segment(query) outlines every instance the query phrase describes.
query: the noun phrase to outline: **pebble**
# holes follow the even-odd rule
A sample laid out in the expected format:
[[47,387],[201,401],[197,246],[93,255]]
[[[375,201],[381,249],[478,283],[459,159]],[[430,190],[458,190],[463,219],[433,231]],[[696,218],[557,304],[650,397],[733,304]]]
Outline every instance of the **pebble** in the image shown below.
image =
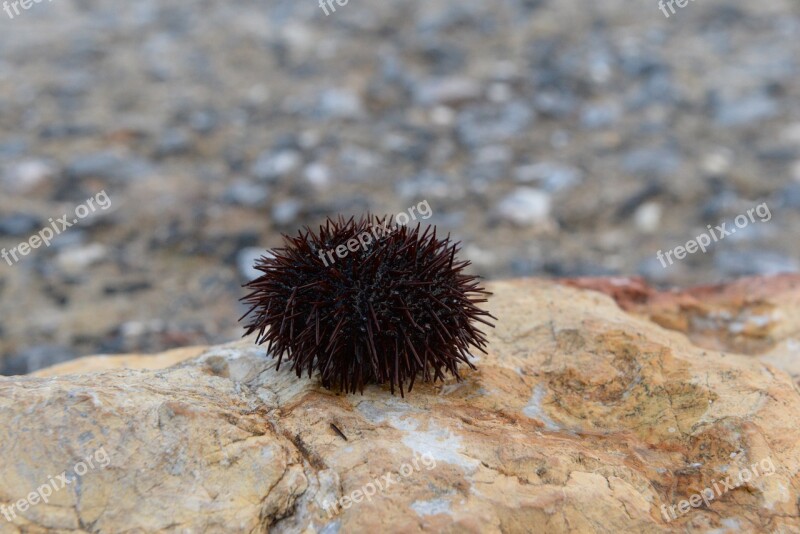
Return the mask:
[[68,248],[61,250],[56,257],[56,263],[63,272],[73,275],[79,274],[90,266],[99,262],[105,258],[107,253],[106,247],[98,243],[92,243],[90,244]]
[[42,224],[39,218],[31,214],[23,213],[14,213],[6,216],[0,216],[0,236],[27,237],[41,229]]
[[510,85],[505,83],[495,82],[490,85],[487,91],[487,98],[492,102],[501,103],[510,101],[514,96],[514,90]]
[[75,157],[65,169],[70,178],[79,180],[84,179],[97,178],[118,181],[124,181],[140,177],[152,171],[151,165],[144,160],[124,157],[112,151],[102,151]]
[[785,186],[778,196],[785,207],[797,210],[800,210],[800,183],[791,183]]
[[260,247],[247,247],[240,250],[237,254],[237,264],[240,275],[245,279],[249,281],[260,277],[263,273],[254,267],[257,261],[263,256],[274,257],[272,253]]
[[669,149],[647,149],[636,149],[628,152],[623,158],[623,169],[628,173],[634,175],[646,175],[651,176],[666,177],[674,174],[680,166],[682,161],[679,154],[673,150]]
[[497,212],[500,218],[521,226],[536,226],[548,222],[551,210],[551,196],[545,192],[531,187],[520,187],[500,201],[497,207]]
[[656,232],[659,228],[661,222],[663,210],[661,204],[654,201],[649,201],[639,206],[634,213],[633,218],[634,222],[639,230],[646,234],[651,234]]
[[791,273],[798,272],[799,266],[796,260],[779,252],[767,250],[746,250],[742,251],[718,248],[714,256],[714,264],[716,268],[726,275],[734,277],[757,275],[773,275],[781,273]]
[[476,151],[474,165],[502,165],[510,163],[513,159],[513,151],[510,147],[503,145],[491,145],[482,147]]
[[303,203],[299,200],[295,199],[289,199],[278,202],[274,205],[271,213],[273,222],[278,225],[286,225],[294,221],[295,221],[303,207]]
[[652,256],[648,256],[640,262],[637,267],[638,274],[655,283],[667,283],[671,277],[685,269],[682,263],[678,262],[665,268],[656,256],[656,252],[652,252]]
[[514,178],[517,182],[524,183],[534,183],[546,191],[552,193],[563,191],[574,187],[582,182],[583,174],[581,170],[571,166],[553,162],[541,162],[533,164],[517,167],[514,171]]
[[715,116],[716,122],[721,126],[740,126],[771,118],[777,115],[779,111],[778,103],[767,95],[761,92],[734,99],[721,99],[716,103]]
[[23,375],[60,363],[74,359],[76,355],[69,347],[58,345],[36,345],[24,349],[2,361],[2,370],[0,370],[0,375],[8,376]]
[[183,130],[172,128],[164,132],[156,144],[156,157],[165,157],[184,154],[190,151],[191,147],[191,138],[188,133]]
[[584,127],[591,130],[597,129],[608,128],[613,126],[619,122],[622,112],[621,106],[616,102],[610,102],[602,104],[592,104],[585,106],[581,112],[581,122]]
[[476,100],[482,93],[481,85],[475,80],[466,78],[454,77],[448,78],[434,79],[426,80],[417,84],[414,89],[414,100],[419,105],[425,106],[452,105],[464,103],[469,101]]
[[545,117],[556,119],[562,119],[567,117],[575,111],[577,104],[576,99],[568,93],[557,91],[542,91],[534,97],[534,108]]
[[791,167],[791,176],[794,181],[800,183],[800,160],[798,160],[793,163]]
[[482,248],[475,244],[471,243],[465,246],[463,250],[463,255],[465,259],[471,261],[474,266],[478,269],[485,270],[492,269],[496,267],[498,263],[498,259],[495,253],[490,250]]
[[734,155],[730,150],[725,149],[721,149],[708,154],[701,160],[701,167],[706,174],[710,176],[723,176],[730,170]]
[[364,114],[363,105],[359,95],[351,91],[340,89],[330,89],[325,91],[320,95],[319,104],[319,112],[322,118],[331,119],[360,119]]
[[395,189],[398,195],[405,200],[419,201],[422,199],[436,199],[455,198],[459,196],[450,186],[447,178],[443,175],[426,171],[409,178],[397,181],[395,185]]
[[162,332],[166,330],[166,323],[161,320],[155,319],[146,322],[140,321],[129,321],[120,325],[119,332],[122,337],[129,338],[137,338],[149,334]]
[[256,207],[264,205],[269,197],[269,190],[264,184],[257,184],[244,180],[235,180],[226,190],[223,197],[226,202],[249,207]]
[[316,190],[323,190],[329,188],[332,181],[330,168],[325,165],[320,163],[311,163],[304,170],[304,180]]
[[356,145],[346,145],[341,150],[339,154],[340,165],[347,172],[342,176],[344,180],[353,181],[361,181],[371,178],[374,172],[379,170],[384,164],[383,158],[376,152],[361,147]]
[[55,176],[56,170],[53,165],[42,160],[31,159],[33,160],[24,160],[10,166],[2,176],[2,187],[4,191],[10,194],[25,194],[29,193],[46,181],[50,180]]
[[493,143],[508,141],[525,131],[534,119],[534,113],[529,107],[516,100],[505,104],[485,105],[466,109],[457,116],[457,133],[460,141],[465,145],[472,147]]
[[282,150],[277,152],[269,151],[262,153],[255,161],[251,169],[251,174],[259,180],[269,183],[274,183],[298,169],[302,162],[302,158],[299,152],[292,150]]
[[199,110],[192,112],[189,118],[189,125],[191,129],[200,134],[207,134],[212,132],[217,127],[218,121],[217,114],[212,110]]

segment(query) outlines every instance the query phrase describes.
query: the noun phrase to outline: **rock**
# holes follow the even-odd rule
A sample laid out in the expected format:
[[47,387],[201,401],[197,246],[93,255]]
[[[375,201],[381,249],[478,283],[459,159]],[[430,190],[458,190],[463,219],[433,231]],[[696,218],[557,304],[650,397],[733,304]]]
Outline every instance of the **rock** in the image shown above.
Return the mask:
[[520,187],[499,202],[496,209],[500,218],[521,226],[530,226],[541,225],[549,221],[551,205],[551,197],[546,193],[537,189],[529,187]]
[[265,185],[261,184],[257,184],[243,180],[237,180],[230,186],[226,190],[224,194],[224,200],[230,203],[250,207],[257,207],[265,204],[269,197],[269,191]]
[[471,147],[508,141],[525,131],[533,120],[534,114],[530,108],[518,101],[512,101],[501,105],[497,104],[489,106],[477,106],[466,109],[459,114],[457,120],[457,131],[459,138],[463,144]]
[[341,89],[329,89],[322,92],[319,98],[319,112],[322,118],[329,119],[360,119],[364,114],[364,110],[362,101],[359,95],[352,91]]
[[52,362],[47,367],[31,373],[34,377],[53,377],[74,374],[82,374],[107,370],[122,369],[134,369],[155,370],[170,367],[189,359],[194,358],[206,351],[208,347],[186,347],[167,351],[158,355],[129,355],[113,356],[107,355],[91,356],[56,364]]
[[658,229],[661,222],[663,210],[661,204],[654,201],[642,203],[634,212],[633,219],[638,229],[642,232],[648,234],[652,234]]
[[794,162],[791,166],[791,173],[792,179],[796,182],[800,182],[800,160]]
[[[683,334],[659,326],[647,316],[672,310],[674,325],[690,324],[698,309],[686,309],[689,294],[662,294],[629,279],[567,281],[575,287],[533,279],[491,283],[490,310],[498,317],[497,328],[489,331],[488,354],[476,358],[477,371],[463,369],[463,381],[418,385],[404,398],[390,396],[388,387],[368,386],[363,395],[340,395],[320,388],[317,378],[297,377],[246,341],[213,348],[169,368],[128,369],[154,357],[120,359],[98,368],[96,359],[73,361],[67,374],[0,378],[0,445],[15,461],[0,464],[0,493],[8,531],[80,530],[153,532],[179,529],[187,531],[375,532],[390,526],[392,531],[525,532],[673,532],[723,530],[730,525],[767,525],[775,533],[800,530],[799,496],[800,430],[796,424],[800,393],[773,353],[771,366],[756,352],[742,354],[697,346]],[[754,298],[769,310],[750,309],[753,324],[738,329],[739,334],[757,337],[771,349],[792,340],[800,325],[800,276],[773,280],[755,279],[713,291],[697,289],[696,305],[721,311],[734,302],[747,305]],[[62,472],[69,483],[50,494],[48,502],[26,503],[22,499]],[[708,322],[703,329],[706,343],[732,335]],[[720,496],[694,507],[687,502],[707,488]],[[627,312],[598,290],[611,293]]]
[[505,83],[495,82],[490,85],[487,90],[487,97],[491,102],[500,103],[506,102],[512,99],[515,95],[514,90],[509,84]]
[[564,119],[570,116],[574,111],[577,104],[577,99],[571,94],[561,91],[544,91],[534,96],[534,105],[536,110],[544,116],[549,118]]
[[732,283],[661,292],[649,287],[640,278],[591,278],[571,280],[568,284],[576,287],[595,290],[608,294],[625,310],[642,316],[665,328],[683,333],[695,344],[711,350],[760,355],[783,349],[786,357],[780,368],[790,372],[796,380],[800,380],[800,361],[796,357],[795,317],[800,317],[800,301],[798,297],[798,275],[786,274],[778,276],[745,278]]
[[557,192],[572,188],[580,183],[583,175],[581,171],[574,167],[553,162],[542,162],[534,164],[521,166],[515,169],[514,177],[517,182],[524,183],[529,183],[534,182],[548,192]]
[[315,162],[306,166],[303,173],[305,181],[316,190],[325,190],[331,185],[332,181],[330,168],[324,164]]
[[776,251],[762,250],[732,250],[728,248],[721,248],[715,251],[714,262],[716,268],[727,275],[735,277],[751,275],[772,275],[782,273],[797,273],[800,267],[795,259]]
[[598,104],[591,104],[586,106],[581,113],[581,122],[585,129],[598,129],[611,127],[619,121],[622,111],[618,103],[613,101],[608,103]]
[[73,159],[66,169],[67,176],[78,180],[94,178],[107,179],[115,181],[124,181],[137,178],[151,172],[151,167],[146,161],[135,158],[131,159],[123,156],[113,151],[101,151],[79,156]]
[[56,263],[60,269],[69,274],[79,274],[88,267],[104,259],[107,254],[107,250],[105,246],[99,243],[93,243],[83,246],[64,248],[59,252],[56,258]]
[[739,98],[721,98],[716,102],[715,113],[715,120],[721,126],[741,126],[767,119],[776,116],[779,111],[779,107],[776,101],[766,94],[759,92]]
[[273,206],[271,214],[273,222],[278,225],[286,225],[294,221],[298,216],[303,207],[303,202],[297,199],[290,198],[279,202]]
[[25,194],[34,190],[40,185],[46,181],[51,179],[55,176],[56,170],[51,164],[45,161],[33,159],[34,160],[24,160],[9,167],[3,175],[0,184],[5,191],[12,194]]
[[713,177],[724,176],[730,169],[733,162],[734,154],[729,150],[724,149],[712,152],[706,155],[702,160],[701,167],[706,174]]
[[670,149],[639,149],[628,152],[623,159],[623,167],[626,172],[633,175],[638,175],[642,174],[650,176],[666,177],[675,173],[681,165],[681,159],[678,153]]
[[41,229],[42,224],[39,218],[35,215],[24,213],[14,213],[4,216],[0,216],[0,236],[22,237],[26,238],[35,232]]
[[779,197],[783,205],[788,208],[795,209],[800,209],[800,183],[790,183],[783,188],[779,194]]
[[443,175],[430,172],[423,172],[423,173],[400,180],[395,183],[395,189],[400,197],[407,201],[419,201],[419,199],[429,199],[458,198],[462,195],[451,186],[447,177]]
[[414,98],[417,104],[425,106],[448,105],[455,105],[469,101],[478,99],[482,92],[480,84],[475,80],[464,78],[444,78],[427,80],[416,85],[414,89]]
[[196,110],[190,114],[188,122],[191,129],[200,134],[207,134],[212,132],[217,126],[218,122],[217,113],[213,110],[208,109],[204,110]]
[[11,375],[23,375],[73,359],[76,355],[67,347],[56,345],[37,345],[19,352],[5,359],[0,370],[0,375],[10,376]]
[[296,170],[300,166],[302,159],[299,152],[292,150],[282,150],[277,152],[268,151],[261,154],[254,163],[251,172],[257,179],[267,182],[273,183]]
[[253,280],[261,276],[263,273],[257,270],[254,266],[257,260],[263,256],[272,254],[270,252],[262,248],[256,247],[248,247],[241,249],[237,255],[237,264],[239,272],[243,278],[248,281]]
[[156,157],[165,157],[183,154],[190,151],[192,144],[192,140],[188,133],[181,129],[173,128],[164,132],[159,139],[156,146]]

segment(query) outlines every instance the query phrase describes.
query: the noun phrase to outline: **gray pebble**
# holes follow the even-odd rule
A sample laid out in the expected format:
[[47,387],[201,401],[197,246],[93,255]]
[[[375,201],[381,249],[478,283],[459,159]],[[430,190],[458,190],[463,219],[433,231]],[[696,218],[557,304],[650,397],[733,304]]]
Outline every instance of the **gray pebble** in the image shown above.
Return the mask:
[[303,207],[302,202],[296,199],[288,199],[274,204],[272,211],[272,221],[278,225],[286,225],[294,221],[295,221]]
[[476,146],[499,142],[508,141],[525,131],[534,119],[534,112],[528,107],[520,102],[516,101],[500,105],[486,105],[478,107],[473,107],[463,111],[457,117],[457,131],[459,139],[463,144],[470,146]]
[[254,163],[251,169],[251,174],[259,180],[270,183],[274,183],[298,169],[302,162],[301,156],[299,152],[292,150],[281,150],[277,152],[268,151],[261,154]]
[[263,256],[272,257],[273,255],[268,251],[263,248],[257,247],[248,247],[240,250],[237,255],[237,265],[239,272],[244,279],[248,280],[253,280],[261,276],[263,273],[254,268],[256,261]]
[[355,93],[347,90],[339,89],[330,89],[325,91],[320,95],[319,102],[319,113],[324,118],[355,119],[361,118],[364,114],[363,105],[359,96]]
[[468,78],[453,77],[451,78],[441,78],[426,80],[417,84],[414,89],[414,99],[418,105],[426,106],[459,104],[479,98],[482,92],[480,84],[476,81]]
[[716,103],[715,118],[716,122],[722,126],[740,126],[777,116],[779,109],[777,102],[767,95],[763,93],[756,93],[737,99],[721,99]]
[[10,215],[0,217],[0,235],[26,238],[36,231],[40,230],[42,225],[38,217],[30,214],[22,213],[14,213]]
[[551,208],[551,198],[549,194],[540,190],[529,187],[520,187],[500,201],[497,207],[497,212],[500,218],[520,226],[530,226],[541,225],[549,220]]
[[133,179],[144,175],[152,171],[151,166],[144,160],[127,158],[111,151],[102,151],[79,156],[68,165],[66,170],[69,177],[75,179],[82,179],[97,178],[123,181]]
[[158,141],[156,147],[156,155],[159,157],[164,157],[183,154],[189,151],[191,147],[191,138],[184,130],[172,128],[164,132]]
[[679,154],[673,150],[669,149],[647,149],[637,149],[629,152],[624,156],[622,165],[625,171],[630,174],[664,177],[674,174],[678,169],[682,161]]
[[226,202],[249,207],[257,207],[262,205],[269,199],[269,191],[267,187],[262,184],[256,184],[242,180],[237,180],[230,186],[226,190],[223,197]]
[[65,362],[73,359],[77,356],[69,347],[57,345],[37,345],[25,349],[7,358],[3,363],[0,374],[5,376],[22,375],[36,371],[52,365]]
[[517,167],[514,172],[514,177],[517,182],[524,183],[534,183],[539,186],[545,191],[553,193],[569,189],[579,184],[582,179],[582,174],[581,170],[571,166],[553,162],[541,162],[539,163]]
[[716,252],[714,258],[715,267],[724,273],[731,276],[772,275],[783,273],[789,273],[798,272],[799,267],[797,261],[779,252],[764,250],[745,250],[741,251],[719,248]]

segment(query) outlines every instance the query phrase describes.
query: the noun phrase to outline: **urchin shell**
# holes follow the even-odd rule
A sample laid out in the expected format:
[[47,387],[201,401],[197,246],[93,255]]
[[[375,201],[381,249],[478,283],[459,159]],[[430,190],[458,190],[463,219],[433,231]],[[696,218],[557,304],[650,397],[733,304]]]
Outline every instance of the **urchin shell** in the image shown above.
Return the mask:
[[[435,228],[392,226],[392,219],[368,215],[359,219],[328,219],[316,234],[307,227],[295,237],[284,235],[285,245],[258,259],[255,268],[264,274],[246,285],[251,291],[243,300],[250,308],[240,320],[248,319],[245,336],[257,332],[257,344],[268,343],[267,352],[278,358],[278,368],[285,357],[299,378],[305,370],[310,378],[316,370],[324,387],[354,393],[370,383],[390,384],[392,395],[397,385],[402,396],[405,383],[409,392],[419,374],[425,382],[443,380],[447,371],[460,380],[458,365],[463,363],[474,369],[468,348],[473,345],[485,353],[486,338],[474,323],[479,322],[493,326],[486,318],[495,318],[478,307],[490,293],[479,286],[478,278],[461,272],[470,262],[457,260],[458,243],[451,242],[450,237],[437,238]],[[343,257],[327,253],[349,243],[351,247]],[[353,245],[360,235],[363,239],[357,247]]]

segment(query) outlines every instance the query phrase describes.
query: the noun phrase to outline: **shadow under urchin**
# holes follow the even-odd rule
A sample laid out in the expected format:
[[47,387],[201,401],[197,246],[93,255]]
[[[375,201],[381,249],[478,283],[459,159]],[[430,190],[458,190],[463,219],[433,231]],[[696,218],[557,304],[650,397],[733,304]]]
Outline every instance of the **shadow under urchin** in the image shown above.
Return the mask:
[[[363,390],[365,384],[390,384],[392,395],[397,385],[402,396],[406,382],[410,392],[419,374],[425,382],[443,380],[447,371],[460,380],[458,364],[462,362],[475,369],[469,358],[469,347],[474,346],[485,353],[486,339],[474,322],[495,326],[485,318],[497,319],[478,307],[490,293],[479,286],[479,277],[467,275],[461,271],[471,263],[455,258],[460,245],[447,238],[436,238],[436,228],[427,227],[421,234],[420,227],[390,226],[392,220],[369,215],[358,219],[330,219],[315,233],[307,227],[295,237],[284,235],[285,246],[271,251],[274,257],[262,256],[254,267],[264,274],[244,286],[252,291],[241,300],[251,307],[240,320],[248,319],[245,336],[257,332],[257,344],[268,343],[267,352],[278,358],[277,369],[285,356],[299,378],[305,370],[310,378],[316,370],[324,387],[352,393]],[[328,261],[324,252],[333,250],[362,235],[362,241],[356,251]],[[374,229],[388,227],[388,232],[379,233]]]

